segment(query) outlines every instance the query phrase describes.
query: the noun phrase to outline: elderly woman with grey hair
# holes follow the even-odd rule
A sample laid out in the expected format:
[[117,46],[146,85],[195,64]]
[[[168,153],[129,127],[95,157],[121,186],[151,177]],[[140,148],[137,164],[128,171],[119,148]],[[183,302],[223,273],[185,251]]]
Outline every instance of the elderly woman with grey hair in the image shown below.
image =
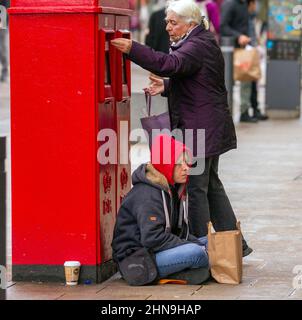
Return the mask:
[[[197,237],[201,237],[207,235],[207,223],[211,220],[216,231],[236,230],[236,217],[218,174],[219,155],[237,147],[237,143],[235,129],[227,100],[224,75],[224,60],[220,49],[213,34],[209,31],[206,21],[202,16],[198,6],[193,0],[179,0],[177,1],[169,1],[166,10],[166,29],[169,34],[171,45],[169,54],[156,52],[150,48],[128,39],[116,39],[111,42],[115,47],[127,55],[127,58],[149,71],[158,76],[168,78],[163,80],[151,76],[151,84],[148,89],[151,95],[161,94],[168,97],[169,112],[172,129],[193,130],[193,152],[199,161],[205,161],[205,167],[203,173],[196,175],[190,175],[188,184],[189,204],[189,220],[191,233]],[[201,148],[197,136],[197,129],[203,129],[205,133],[205,153],[202,157],[198,152]],[[243,238],[243,256],[249,255],[252,251]]]

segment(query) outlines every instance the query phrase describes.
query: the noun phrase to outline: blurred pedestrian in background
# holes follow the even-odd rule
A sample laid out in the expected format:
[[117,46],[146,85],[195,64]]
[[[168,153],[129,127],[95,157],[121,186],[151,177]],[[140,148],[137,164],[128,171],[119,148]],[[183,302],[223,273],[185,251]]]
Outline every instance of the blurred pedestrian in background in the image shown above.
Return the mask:
[[[212,221],[216,231],[236,230],[236,217],[218,174],[219,155],[237,147],[235,128],[228,104],[224,75],[224,61],[222,53],[212,33],[207,30],[199,7],[195,2],[188,0],[180,0],[178,1],[170,1],[167,10],[166,22],[171,44],[171,54],[158,52],[129,39],[116,39],[111,42],[115,47],[127,55],[129,59],[149,71],[161,77],[169,77],[165,80],[151,77],[152,82],[148,90],[151,95],[161,94],[168,97],[169,112],[172,130],[177,128],[183,131],[189,129],[194,132],[192,144],[194,156],[200,157],[196,163],[205,163],[205,170],[200,175],[190,175],[188,187],[189,201],[189,223],[191,233],[198,238],[207,235],[207,222]],[[198,129],[205,129],[205,152],[201,156],[199,143],[196,133]],[[243,238],[243,256],[249,255],[252,251]]]
[[[251,39],[250,45],[254,47],[258,47],[258,41],[256,33],[256,0],[247,0],[248,1],[249,19],[249,29],[248,34]],[[268,116],[264,114],[263,115],[258,107],[258,90],[257,85],[258,87],[257,81],[253,81],[252,83],[251,81],[251,93],[250,102],[253,112],[253,117],[257,119],[258,120],[267,120]]]
[[215,1],[217,4],[219,8],[220,11],[221,7],[221,6],[224,0],[215,0]]
[[148,29],[149,11],[148,4],[149,0],[129,0],[130,7],[133,11],[133,13],[130,18],[130,26],[132,33],[133,38],[140,42],[142,42]]
[[133,38],[138,40],[139,38],[140,27],[139,14],[140,5],[139,4],[139,0],[129,0],[130,9],[132,10],[132,14],[130,18],[130,29],[132,33],[132,36]]
[[[222,5],[221,10],[221,24],[220,28],[221,36],[234,38],[236,47],[244,47],[251,43],[252,39],[248,36],[249,34],[249,17],[248,4],[247,0],[225,0]],[[257,118],[249,116],[249,112],[251,93],[251,82],[241,82],[240,91],[240,96],[241,100],[240,107],[241,111],[240,120],[242,122],[257,123]]]
[[[7,26],[2,26],[0,29],[0,61],[2,69],[1,70],[0,81],[4,83],[7,79],[8,75],[8,59],[7,40]],[[9,0],[0,0],[0,5],[5,7],[7,9],[9,6]]]
[[139,16],[140,26],[140,42],[144,42],[144,40],[148,31],[148,23],[150,15],[148,6],[149,0],[140,0],[140,12]]
[[257,2],[259,6],[258,18],[261,22],[261,26],[260,35],[267,31],[268,21],[268,0],[261,0]]
[[219,40],[220,24],[220,10],[218,5],[215,1],[211,0],[196,0],[197,4],[201,7],[202,11],[205,15],[209,22],[210,26],[210,31],[214,33],[217,40],[218,41]]
[[166,30],[166,25],[165,18],[166,14],[165,12],[166,8],[164,6],[163,8],[152,13],[150,17],[149,24],[149,31],[146,37],[145,44],[157,51],[163,52],[165,53],[169,53],[169,49],[170,45],[169,36]]

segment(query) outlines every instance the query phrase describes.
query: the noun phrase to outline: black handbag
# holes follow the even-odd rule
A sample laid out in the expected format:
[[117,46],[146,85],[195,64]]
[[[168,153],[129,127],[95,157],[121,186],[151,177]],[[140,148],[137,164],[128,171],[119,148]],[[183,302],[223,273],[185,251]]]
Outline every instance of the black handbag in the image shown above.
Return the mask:
[[159,279],[154,253],[143,247],[136,250],[132,253],[124,258],[121,262],[118,263],[119,269],[122,276],[130,286],[140,286],[150,284],[154,282]]

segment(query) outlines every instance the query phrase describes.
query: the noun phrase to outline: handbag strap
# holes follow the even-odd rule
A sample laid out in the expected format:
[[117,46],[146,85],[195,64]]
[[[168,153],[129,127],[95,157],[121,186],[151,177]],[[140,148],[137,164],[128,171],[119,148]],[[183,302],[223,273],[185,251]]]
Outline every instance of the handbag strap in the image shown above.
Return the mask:
[[146,91],[145,92],[145,97],[146,105],[148,116],[149,118],[151,114],[151,103],[152,98],[151,94]]

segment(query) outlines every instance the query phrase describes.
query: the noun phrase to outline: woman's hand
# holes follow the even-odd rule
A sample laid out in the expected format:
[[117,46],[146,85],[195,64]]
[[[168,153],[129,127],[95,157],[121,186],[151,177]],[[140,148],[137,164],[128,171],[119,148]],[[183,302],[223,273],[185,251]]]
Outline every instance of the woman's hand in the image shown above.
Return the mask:
[[150,94],[153,96],[160,94],[164,92],[164,80],[162,78],[154,77],[156,76],[151,76],[148,78],[152,81],[147,89],[144,89]]
[[238,39],[238,42],[241,47],[243,47],[247,45],[247,44],[251,42],[251,38],[247,36],[244,35],[240,35]]
[[129,54],[132,46],[132,40],[131,40],[124,38],[118,38],[111,41],[111,44],[119,50],[124,53]]

